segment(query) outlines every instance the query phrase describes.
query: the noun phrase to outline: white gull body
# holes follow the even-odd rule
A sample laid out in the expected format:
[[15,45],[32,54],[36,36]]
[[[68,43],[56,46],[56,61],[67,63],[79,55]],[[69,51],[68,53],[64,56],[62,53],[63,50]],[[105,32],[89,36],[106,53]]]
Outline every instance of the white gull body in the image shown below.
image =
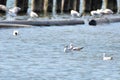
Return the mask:
[[6,12],[8,10],[6,6],[1,4],[0,5],[0,10],[2,10]]
[[71,16],[76,17],[80,17],[80,13],[74,10],[71,10]]
[[65,46],[64,51],[66,53],[71,51],[71,49],[67,46]]
[[112,60],[112,57],[110,57],[106,56],[105,52],[104,54],[103,52],[103,60]]
[[79,51],[85,47],[74,47],[72,43],[70,45],[70,50],[77,51]]
[[13,33],[14,36],[17,36],[19,32],[18,30],[14,30]]
[[30,17],[33,18],[39,17],[38,16],[38,14],[33,11],[30,12]]
[[8,14],[13,17],[16,17],[18,12],[22,9],[18,7],[14,7],[14,8],[9,9]]

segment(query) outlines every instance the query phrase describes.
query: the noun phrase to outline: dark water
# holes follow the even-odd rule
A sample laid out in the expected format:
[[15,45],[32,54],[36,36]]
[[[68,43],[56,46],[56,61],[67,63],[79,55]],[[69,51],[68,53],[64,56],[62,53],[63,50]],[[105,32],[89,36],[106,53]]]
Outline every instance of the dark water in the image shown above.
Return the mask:
[[[110,24],[94,26],[88,26],[87,24],[83,25],[63,26],[58,26],[38,27],[34,26],[29,28],[11,28],[7,29],[3,28],[0,28],[0,80],[120,80],[120,57],[119,59],[120,53],[120,23],[113,23],[115,24]],[[71,43],[75,44],[73,45],[84,47],[84,49],[80,51],[76,52],[64,53],[63,50],[65,45],[69,44]],[[107,56],[112,56],[114,60],[104,61],[102,59],[102,53],[103,53],[105,52]],[[13,30],[17,30],[19,31],[19,35],[17,36],[13,36],[12,34]]]

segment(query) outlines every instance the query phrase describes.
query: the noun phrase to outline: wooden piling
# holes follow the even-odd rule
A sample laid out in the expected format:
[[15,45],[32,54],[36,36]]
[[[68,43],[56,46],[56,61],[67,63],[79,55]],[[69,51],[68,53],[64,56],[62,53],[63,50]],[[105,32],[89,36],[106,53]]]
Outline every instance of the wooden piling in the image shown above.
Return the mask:
[[80,12],[79,11],[80,0],[77,0],[76,5],[76,11]]
[[82,17],[85,13],[85,9],[86,3],[85,5],[85,0],[80,0],[79,8],[79,12]]
[[62,0],[61,5],[61,13],[63,13],[64,7],[64,2],[66,1]]
[[104,9],[107,9],[108,1],[109,0],[102,0],[102,7],[100,8]]
[[0,0],[0,4],[5,5],[6,5],[7,0]]
[[117,0],[117,13],[120,13],[120,0]]
[[24,12],[24,14],[27,13],[28,5],[28,0],[15,0],[15,6],[22,8],[21,9],[18,13],[22,14],[21,13],[23,14]]
[[91,10],[94,10],[101,9],[102,4],[102,0],[92,0],[91,5]]
[[79,7],[80,3],[79,5],[79,0],[74,0],[73,5],[73,10],[75,10],[79,12]]
[[43,8],[44,12],[44,16],[47,16],[48,14],[48,12],[52,12],[53,2],[53,0],[44,0],[44,7]]
[[57,0],[53,0],[53,2],[52,13],[53,16],[56,15],[56,5],[57,1],[56,3]]
[[[31,10],[37,12],[35,13],[39,13],[44,12],[45,16],[48,12],[53,12],[54,14],[57,10],[58,13],[62,12],[61,13],[67,12],[67,13],[69,12],[70,14],[70,10],[75,10],[80,12],[80,14],[88,13],[93,10],[102,9],[108,9],[106,8],[113,10],[111,11],[120,13],[120,0],[15,0],[15,6],[19,7],[22,9],[18,12],[21,13],[27,13],[28,6],[28,2],[31,1]],[[6,1],[8,0],[0,0],[0,4],[6,5]],[[5,13],[5,11],[1,10],[0,9],[0,13]]]
[[72,0],[64,0],[64,5],[65,3],[63,11],[63,12],[67,13],[65,12],[70,12],[71,8],[70,7],[70,1]]
[[[103,1],[102,4],[102,9],[107,9],[107,8],[112,10],[113,12],[117,12],[117,11],[119,4],[117,7],[117,1],[115,0],[101,0]],[[118,0],[118,1],[119,1],[120,0]]]
[[73,5],[73,9],[76,10],[77,0],[74,0]]
[[43,12],[43,7],[44,3],[43,5],[44,1],[45,0],[30,0],[32,1],[31,4],[31,10],[37,13]]
[[78,2],[78,0],[73,0],[75,1],[71,0],[62,0],[61,3],[61,13],[65,12],[66,13],[70,13],[71,10],[75,10],[79,11],[79,5],[77,8],[77,4],[80,4],[76,2]]
[[[7,6],[6,5],[7,1],[6,3],[7,0],[0,0],[0,4]],[[5,14],[6,12],[7,11],[0,10],[0,14]]]
[[51,12],[52,12],[53,4],[53,0],[48,0],[48,10],[46,11]]
[[57,4],[56,2],[57,6],[56,4],[57,13],[60,13],[61,11],[61,0],[57,0]]
[[107,4],[108,2],[107,8],[112,10],[113,12],[117,12],[117,1],[115,0],[108,0]]
[[70,6],[69,5],[70,9],[70,10],[74,10],[74,0],[70,0],[70,4],[69,2]]
[[92,0],[85,0],[85,13],[89,13],[92,9],[91,8]]
[[48,5],[48,0],[44,0],[44,15],[47,15]]

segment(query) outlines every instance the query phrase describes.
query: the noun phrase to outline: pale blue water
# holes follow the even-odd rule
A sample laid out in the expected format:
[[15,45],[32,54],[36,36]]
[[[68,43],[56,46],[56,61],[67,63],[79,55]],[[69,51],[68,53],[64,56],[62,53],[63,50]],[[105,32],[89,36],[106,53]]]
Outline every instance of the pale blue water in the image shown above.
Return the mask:
[[[41,26],[37,27],[35,26],[28,28],[0,28],[0,80],[120,80],[120,57],[119,59],[120,53],[120,23],[111,23],[113,24],[109,24],[94,26],[90,26],[86,24],[84,25],[61,26]],[[69,44],[72,43],[76,46],[84,47],[84,49],[80,51],[76,52],[65,53],[63,52],[64,46]],[[103,61],[102,58],[102,53],[103,53],[105,52],[107,56],[112,56],[114,60],[107,61]],[[13,4],[14,2],[13,0],[9,0],[7,4],[8,7],[10,8],[14,6]],[[17,36],[12,36],[13,30],[17,30],[19,31],[19,35]],[[57,18],[59,17],[60,18],[58,15]]]
[[[113,23],[115,24],[110,24],[94,26],[88,26],[87,24],[83,25],[60,26],[47,26],[49,27],[41,26],[37,27],[35,26],[28,28],[10,28],[8,29],[4,28],[0,28],[0,80],[120,80],[120,57],[119,59],[120,53],[120,23]],[[65,53],[63,51],[65,45],[69,44],[72,43],[76,46],[80,46],[85,48],[82,50],[77,52]],[[102,58],[102,53],[103,53],[105,52],[107,56],[112,56],[114,60],[107,61],[103,61]],[[12,33],[14,29],[19,31],[19,35],[17,36],[13,36]]]

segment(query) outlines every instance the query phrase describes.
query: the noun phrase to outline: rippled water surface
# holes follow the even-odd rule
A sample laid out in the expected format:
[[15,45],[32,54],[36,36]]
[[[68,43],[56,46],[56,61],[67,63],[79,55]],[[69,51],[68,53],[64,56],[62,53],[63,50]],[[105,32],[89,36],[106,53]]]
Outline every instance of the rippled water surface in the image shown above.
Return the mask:
[[[110,24],[107,24],[95,26],[90,26],[86,24],[84,25],[59,26],[35,26],[27,28],[0,28],[0,80],[120,80],[120,49],[120,23],[114,23]],[[70,45],[68,44],[73,43],[75,46],[84,47],[81,51],[75,51],[67,53],[63,53],[65,52],[63,50],[65,45]],[[106,56],[112,56],[113,60],[104,61],[102,60],[103,54],[104,53],[106,53]],[[13,7],[14,2],[13,0],[9,0],[7,3],[7,7],[9,8]],[[17,30],[19,31],[19,35],[17,36],[13,36],[13,30]],[[22,15],[24,17],[18,16],[18,18],[27,20],[29,15],[26,16]],[[0,18],[0,20],[4,20],[6,18],[5,16]],[[70,16],[66,14],[64,18],[68,18]],[[58,19],[62,17],[58,16],[54,17]],[[48,17],[44,19],[48,19],[50,17]],[[29,1],[29,5],[30,7],[30,3]]]
[[[8,29],[4,28],[0,28],[0,80],[120,80],[120,57],[119,59],[120,53],[120,23],[113,23],[115,24],[110,24],[94,26],[88,26],[87,24],[83,25],[63,26],[41,26],[37,27],[35,26],[28,28],[10,28]],[[76,46],[84,47],[84,49],[80,51],[76,51],[68,53],[63,53],[64,46],[69,44],[72,43]],[[102,53],[106,53],[107,56],[112,56],[114,60],[104,61],[102,59]],[[19,31],[19,35],[17,36],[13,36],[12,33],[14,29]]]

